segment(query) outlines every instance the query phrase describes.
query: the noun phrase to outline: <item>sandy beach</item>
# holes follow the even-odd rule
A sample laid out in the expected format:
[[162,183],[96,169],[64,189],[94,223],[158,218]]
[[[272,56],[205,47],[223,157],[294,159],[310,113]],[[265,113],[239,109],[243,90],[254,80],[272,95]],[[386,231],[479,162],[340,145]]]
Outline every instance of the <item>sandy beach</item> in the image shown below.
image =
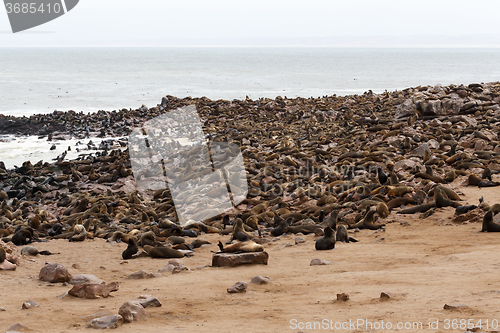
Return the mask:
[[[377,331],[445,332],[454,331],[495,332],[499,326],[498,233],[481,232],[484,214],[500,202],[498,120],[500,96],[498,83],[442,87],[417,87],[400,92],[306,99],[270,99],[234,101],[165,97],[157,107],[86,115],[70,113],[18,118],[3,117],[1,123],[6,129],[11,122],[32,135],[47,135],[51,128],[60,136],[79,119],[96,124],[91,128],[75,128],[82,134],[130,134],[132,123],[139,125],[170,110],[195,103],[202,119],[203,129],[216,142],[236,142],[241,148],[249,188],[247,198],[227,213],[230,221],[240,212],[242,220],[226,227],[234,231],[243,222],[248,236],[261,243],[269,256],[268,264],[231,267],[211,267],[213,253],[232,236],[219,234],[224,227],[223,215],[202,222],[196,220],[184,229],[174,224],[178,218],[170,190],[160,189],[150,198],[137,194],[128,149],[111,146],[68,162],[62,155],[56,163],[26,163],[11,170],[0,165],[1,230],[5,243],[28,231],[30,238],[48,241],[29,243],[40,251],[50,251],[53,255],[21,256],[16,271],[0,271],[0,330],[59,332],[85,330],[92,319],[117,314],[122,304],[145,294],[159,299],[161,307],[146,307],[146,320],[124,323],[117,332],[310,332],[321,331],[370,332]],[[138,244],[147,233],[162,247],[177,232],[195,235],[209,242],[181,261],[189,270],[157,274],[170,260],[141,257],[123,260],[122,253],[128,246],[122,240],[134,237]],[[39,281],[40,270],[48,263],[64,264],[71,275],[91,274],[108,283],[119,282],[119,288],[107,297],[84,299],[66,294],[73,285]],[[336,243],[334,250],[315,251],[315,241],[326,227],[325,220],[333,227],[344,223],[358,242]],[[193,162],[175,167],[178,177],[192,171],[200,159],[193,150],[176,158]],[[229,294],[226,290],[239,281],[247,282],[246,293]],[[143,270],[155,276],[147,279],[127,279],[131,274]],[[294,234],[293,227],[314,227],[314,233]],[[254,276],[270,277],[269,284],[249,283]],[[480,206],[457,216],[455,208],[466,205]],[[368,211],[378,218],[375,225],[364,224]],[[35,300],[40,306],[21,310],[24,301]],[[377,209],[381,204],[391,207],[387,218]],[[416,214],[398,214],[412,207],[420,209]],[[313,259],[325,260],[327,265],[310,265]],[[67,123],[57,126],[59,115]],[[38,123],[34,129],[25,126],[31,122]],[[190,187],[184,187],[186,194],[195,191]],[[19,256],[22,244],[13,249]],[[336,299],[344,292],[348,300]],[[107,125],[101,130],[96,120]],[[275,235],[282,224],[286,227]],[[336,216],[334,223],[327,219]]]
[[[400,322],[421,322],[424,329],[396,330],[433,332],[464,331],[444,328],[453,320],[474,319],[474,325],[481,319],[490,321],[490,332],[493,319],[499,319],[500,313],[497,306],[500,292],[498,257],[499,245],[496,234],[476,233],[482,228],[479,223],[461,224],[453,223],[454,208],[441,208],[432,216],[423,220],[409,216],[389,215],[387,229],[382,232],[361,230],[355,234],[360,243],[338,244],[333,251],[314,251],[314,235],[307,235],[305,243],[295,244],[295,235],[286,235],[264,247],[270,256],[268,265],[257,265],[219,268],[206,266],[211,264],[212,251],[218,251],[215,242],[229,238],[211,234],[201,236],[214,244],[201,247],[193,257],[181,259],[190,270],[176,274],[166,273],[161,277],[139,280],[125,279],[131,273],[142,270],[154,273],[168,264],[168,259],[139,258],[125,261],[120,258],[125,244],[111,244],[101,239],[89,240],[79,243],[57,240],[35,244],[38,248],[61,254],[46,257],[22,258],[17,271],[1,271],[1,306],[7,310],[0,313],[3,330],[18,322],[34,331],[57,332],[82,330],[93,317],[115,314],[124,302],[145,294],[157,297],[162,303],[161,307],[146,309],[147,320],[128,324],[117,328],[123,332],[299,332],[302,322],[305,332],[321,331],[325,329],[306,329],[307,322],[321,322],[325,319],[340,323],[361,319],[366,321],[355,329],[339,330],[349,332],[370,332],[367,322],[390,322],[396,325]],[[83,299],[70,296],[60,297],[72,287],[38,281],[38,275],[45,262],[57,262],[66,265],[72,274],[92,274],[108,282],[118,281],[121,287],[107,298]],[[475,202],[482,195],[492,202],[500,201],[500,194],[495,190],[460,187],[467,202]],[[228,294],[226,289],[238,281],[248,282],[248,291],[241,294]],[[271,283],[263,285],[249,283],[255,275],[270,276]],[[23,311],[20,305],[30,299],[36,300],[41,306]],[[324,266],[310,266],[310,260],[318,258],[331,262]],[[443,310],[444,305],[458,303],[467,306],[458,310]],[[336,301],[338,292],[350,294],[348,302]],[[429,329],[429,320],[439,322],[439,329]],[[381,292],[389,293],[390,299],[380,299]]]

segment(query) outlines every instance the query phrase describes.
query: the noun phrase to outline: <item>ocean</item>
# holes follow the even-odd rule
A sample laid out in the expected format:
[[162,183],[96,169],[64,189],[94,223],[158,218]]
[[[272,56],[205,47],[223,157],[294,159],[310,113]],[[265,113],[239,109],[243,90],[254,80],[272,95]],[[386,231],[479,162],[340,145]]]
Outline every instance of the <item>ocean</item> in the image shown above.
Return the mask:
[[[164,95],[200,97],[205,96],[211,99],[236,99],[284,96],[291,97],[317,97],[334,94],[338,95],[361,94],[369,90],[378,93],[403,89],[420,85],[434,85],[463,84],[500,81],[500,49],[488,48],[317,48],[208,48],[0,48],[0,114],[20,116],[70,110],[87,112],[118,110],[124,108],[139,108],[143,104],[149,107],[156,106]],[[64,151],[67,142],[58,142],[55,150],[49,150],[54,143],[43,139],[0,136],[0,158],[9,168],[28,160],[35,162],[41,159],[49,162]],[[74,147],[69,157],[76,151]]]
[[340,95],[361,94],[369,90],[377,93],[421,85],[452,84],[500,81],[500,49],[459,48],[293,48],[0,48],[0,113],[17,116],[51,112],[58,110],[92,111],[137,108],[143,104],[149,107],[157,105],[164,95],[200,97],[205,96],[212,99],[236,99],[284,96],[291,97],[316,97],[335,94]]

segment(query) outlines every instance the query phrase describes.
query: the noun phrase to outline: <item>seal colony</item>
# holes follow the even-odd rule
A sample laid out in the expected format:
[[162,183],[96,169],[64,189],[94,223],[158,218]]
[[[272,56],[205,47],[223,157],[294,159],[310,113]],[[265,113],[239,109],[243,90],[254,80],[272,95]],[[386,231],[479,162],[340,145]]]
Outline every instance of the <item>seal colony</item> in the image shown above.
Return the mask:
[[288,233],[313,234],[320,238],[309,248],[321,250],[333,249],[337,240],[350,247],[357,241],[348,234],[362,229],[377,230],[389,223],[392,214],[421,214],[423,219],[442,207],[454,207],[458,216],[476,210],[482,212],[491,211],[485,218],[485,231],[496,231],[490,206],[467,203],[457,189],[457,184],[481,187],[499,186],[495,180],[500,169],[500,142],[497,135],[500,125],[500,83],[408,88],[400,91],[339,97],[334,95],[320,98],[283,98],[251,100],[213,101],[207,98],[176,98],[168,95],[155,107],[88,114],[69,112],[18,118],[0,115],[0,133],[46,135],[48,140],[65,135],[83,138],[93,135],[124,136],[149,119],[183,106],[195,104],[203,123],[203,130],[212,142],[233,142],[240,146],[244,160],[249,188],[247,198],[226,215],[180,225],[169,189],[141,192],[135,186],[126,141],[121,149],[107,149],[69,161],[61,159],[53,163],[28,161],[8,171],[0,161],[0,233],[2,240],[20,246],[53,239],[66,239],[77,242],[100,238],[125,244],[122,256],[127,259],[146,254],[153,258],[178,258],[192,254],[205,243],[196,237],[204,233],[220,233],[222,239],[239,242],[219,249],[224,252],[253,250],[262,251],[273,238]]

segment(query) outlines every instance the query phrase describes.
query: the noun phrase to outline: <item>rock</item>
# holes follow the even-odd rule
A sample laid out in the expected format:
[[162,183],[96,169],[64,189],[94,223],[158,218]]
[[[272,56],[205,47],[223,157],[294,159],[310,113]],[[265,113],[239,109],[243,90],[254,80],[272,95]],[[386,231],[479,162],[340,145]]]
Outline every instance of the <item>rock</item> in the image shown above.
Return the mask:
[[327,265],[331,263],[322,259],[313,259],[312,261],[311,259],[310,266],[319,265]]
[[345,301],[349,300],[349,295],[345,293],[340,293],[342,294],[337,294],[337,300],[341,301]]
[[296,237],[295,240],[295,244],[305,243],[307,241],[301,237]]
[[140,303],[144,308],[151,307],[159,307],[162,305],[160,301],[157,298],[150,295],[142,295],[130,301],[136,302],[134,301],[136,301]]
[[256,276],[252,278],[250,282],[252,283],[259,284],[266,284],[270,283],[271,280],[270,277],[264,276]]
[[428,147],[431,149],[439,149],[440,145],[439,142],[434,139],[430,139],[427,143]]
[[454,303],[452,304],[445,304],[444,307],[445,310],[459,310],[467,308],[467,306],[463,304],[458,303]]
[[65,282],[69,282],[72,277],[68,270],[64,265],[56,263],[50,263],[45,266],[40,270],[39,277],[40,280],[53,283]]
[[164,267],[159,270],[158,273],[172,273],[175,269],[179,270],[178,267],[171,264],[166,264],[168,265]]
[[486,150],[486,147],[488,144],[485,140],[481,139],[476,140],[476,141],[474,145],[474,150],[477,151],[481,151]]
[[7,327],[7,332],[29,332],[33,331],[32,329],[25,326],[19,323],[18,323],[11,325],[8,329]]
[[87,328],[102,329],[107,329],[105,328],[113,329],[123,325],[123,318],[120,314],[116,314],[114,315],[97,318],[92,320],[88,323]]
[[246,264],[262,264],[267,265],[269,256],[267,252],[250,252],[246,253],[238,253],[240,254],[228,253],[214,254],[212,260],[212,267],[222,267],[224,266],[233,267]]
[[102,280],[93,275],[89,274],[77,274],[72,277],[69,283],[73,285],[77,285],[86,283],[89,284],[101,284],[106,282]]
[[147,271],[143,270],[132,273],[131,275],[127,276],[127,279],[140,279],[151,278],[159,277],[163,276],[159,273],[148,273]]
[[239,293],[246,292],[247,288],[247,283],[242,281],[235,283],[234,285],[228,288],[227,287],[227,292],[230,293]]
[[392,294],[385,292],[381,292],[380,297],[382,299],[387,299],[391,298]]
[[394,164],[394,169],[395,171],[399,171],[403,170],[412,169],[417,163],[414,161],[407,159],[403,159],[401,160],[400,160]]
[[420,156],[424,156],[424,152],[427,151],[430,153],[432,153],[431,152],[427,143],[423,143],[423,144],[419,146],[416,150],[416,154]]
[[34,256],[38,255],[39,251],[35,247],[31,246],[24,246],[21,250],[21,255],[27,255]]
[[33,300],[28,300],[23,303],[21,308],[23,309],[27,309],[34,308],[39,306],[38,302],[37,302]]
[[5,312],[6,310],[4,307],[0,307],[0,312]]
[[108,297],[110,293],[119,289],[119,282],[113,282],[109,284],[88,284],[84,283],[84,284],[75,285],[68,293],[69,294],[76,297],[90,299],[94,299],[100,297]]
[[140,302],[136,301],[129,301],[125,303],[119,308],[118,314],[122,316],[123,317],[123,321],[124,323],[128,323],[136,321],[146,320],[146,313],[145,309],[141,304]]

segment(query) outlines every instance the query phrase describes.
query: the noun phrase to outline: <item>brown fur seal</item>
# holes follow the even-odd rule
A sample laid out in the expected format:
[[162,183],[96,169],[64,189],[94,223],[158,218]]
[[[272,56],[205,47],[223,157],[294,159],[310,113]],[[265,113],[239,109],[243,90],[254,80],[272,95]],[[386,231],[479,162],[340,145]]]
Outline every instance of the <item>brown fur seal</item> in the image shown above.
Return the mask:
[[212,244],[206,240],[202,239],[197,239],[195,240],[190,244],[194,247],[192,248],[198,248],[202,246],[203,245],[208,244]]
[[301,233],[306,234],[313,233],[317,235],[324,235],[323,231],[321,227],[317,225],[304,225],[300,226],[289,226],[285,228],[285,232],[295,233],[293,234]]
[[482,229],[481,232],[500,232],[500,225],[496,223],[494,223],[493,218],[493,213],[490,209],[485,215],[483,219]]
[[329,250],[334,249],[335,245],[336,239],[335,231],[330,227],[329,226],[324,229],[324,236],[321,237],[316,240],[315,245],[315,249],[318,250]]
[[253,238],[254,236],[250,234],[245,231],[243,225],[243,221],[239,218],[237,218],[234,223],[233,232],[231,238],[229,242],[233,241],[235,239],[242,241]]
[[403,205],[411,204],[415,204],[417,203],[414,199],[406,197],[401,197],[397,198],[390,200],[387,204],[388,209],[391,210],[395,208],[399,207]]
[[15,233],[11,240],[16,246],[25,245],[26,245],[32,242],[33,238],[33,230],[30,228],[23,228]]
[[151,246],[155,246],[157,245],[156,236],[153,231],[149,231],[141,235],[140,242],[141,246],[143,247],[147,245]]
[[247,241],[240,242],[224,247],[222,243],[219,241],[218,245],[220,249],[220,251],[225,253],[246,252],[260,252],[264,251],[264,249],[262,245],[255,242],[251,240],[247,240]]
[[166,247],[155,247],[147,245],[143,246],[143,247],[150,257],[155,258],[180,258],[184,257],[184,253],[180,251]]
[[376,211],[379,216],[383,218],[385,218],[389,216],[389,211],[388,206],[383,202],[381,202],[377,204]]
[[339,241],[344,243],[353,242],[358,242],[358,240],[354,239],[355,238],[349,236],[348,233],[347,228],[345,224],[340,224],[337,229],[336,236],[336,241]]
[[373,230],[377,230],[384,226],[386,225],[384,224],[375,224],[374,215],[377,212],[373,210],[369,210],[363,220],[363,228],[366,229]]
[[124,260],[131,259],[133,255],[137,253],[138,251],[138,247],[133,237],[130,237],[128,241],[128,247],[122,253],[122,257]]
[[432,203],[423,204],[416,206],[404,209],[397,212],[399,214],[413,214],[421,212],[426,212],[432,208],[436,207],[435,202],[430,202]]
[[87,236],[87,232],[84,226],[80,224],[76,225],[75,225],[73,229],[74,231],[74,235],[68,240],[71,241],[75,242],[77,241],[81,241],[85,240]]
[[441,188],[436,187],[434,190],[434,195],[436,206],[436,208],[444,207],[448,207],[450,206],[455,208],[461,205],[459,204],[461,203],[455,202],[453,201],[444,196],[447,195],[443,192]]

